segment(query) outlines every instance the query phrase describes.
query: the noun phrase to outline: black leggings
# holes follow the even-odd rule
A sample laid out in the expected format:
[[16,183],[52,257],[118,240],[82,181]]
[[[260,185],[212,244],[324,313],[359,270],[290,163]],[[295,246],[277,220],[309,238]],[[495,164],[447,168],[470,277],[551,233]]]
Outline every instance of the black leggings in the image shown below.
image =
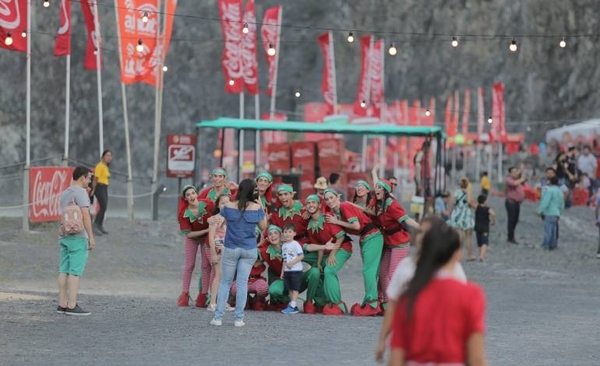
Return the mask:
[[95,191],[95,197],[97,198],[99,206],[99,210],[96,216],[95,223],[97,226],[102,227],[108,202],[108,186],[103,184],[97,184]]

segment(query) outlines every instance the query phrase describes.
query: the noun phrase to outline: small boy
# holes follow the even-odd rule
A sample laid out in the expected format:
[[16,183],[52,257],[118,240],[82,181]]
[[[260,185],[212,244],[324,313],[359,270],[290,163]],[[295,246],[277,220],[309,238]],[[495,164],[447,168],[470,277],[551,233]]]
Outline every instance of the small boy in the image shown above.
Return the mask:
[[487,206],[487,195],[482,194],[477,197],[478,205],[475,211],[475,229],[477,243],[479,250],[479,261],[482,262],[485,260],[485,255],[487,247],[489,243],[489,235],[490,225],[495,225],[496,218],[496,214],[494,210]]
[[303,252],[302,248],[298,242],[294,240],[296,233],[296,228],[294,223],[286,223],[283,228],[283,235],[284,243],[282,247],[283,270],[280,277],[284,279],[284,287],[289,292],[289,296],[291,300],[288,306],[280,312],[284,314],[295,314],[299,312],[297,305],[297,300],[301,287],[303,266],[301,262],[304,258]]
[[485,195],[485,196],[489,195],[489,192],[491,187],[490,182],[487,171],[483,171],[481,174],[480,180],[481,188],[481,194]]
[[449,192],[445,191],[443,192],[438,192],[437,196],[435,200],[435,214],[443,220],[446,221],[450,218],[449,201],[450,196]]

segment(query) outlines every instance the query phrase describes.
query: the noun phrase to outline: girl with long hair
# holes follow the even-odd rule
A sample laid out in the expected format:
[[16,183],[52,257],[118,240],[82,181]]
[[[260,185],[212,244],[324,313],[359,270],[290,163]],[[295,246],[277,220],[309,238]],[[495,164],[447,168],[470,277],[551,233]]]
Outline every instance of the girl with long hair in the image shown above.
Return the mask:
[[248,279],[252,268],[257,258],[257,247],[255,231],[257,224],[263,231],[267,225],[265,210],[257,196],[255,180],[245,178],[240,184],[234,200],[226,204],[220,212],[227,222],[227,226],[222,257],[222,277],[219,287],[215,316],[210,324],[216,326],[221,326],[228,294],[232,283],[235,276],[237,289],[236,298],[236,304],[234,314],[234,326],[239,327],[244,326],[244,309],[246,305],[248,289]]
[[390,366],[449,365],[458,365],[483,366],[487,365],[484,348],[485,320],[485,296],[483,290],[477,285],[456,280],[453,274],[462,256],[459,233],[447,225],[432,226],[424,235],[414,276],[404,291],[396,308],[392,328],[391,351]]
[[353,198],[353,203],[363,207],[368,207],[370,203],[372,198],[371,191],[371,186],[367,182],[363,180],[359,180],[356,184],[355,189],[355,194]]
[[220,215],[220,210],[231,200],[228,194],[222,194],[216,198],[215,207],[212,212],[212,216],[208,220],[209,228],[208,237],[210,249],[210,263],[212,268],[210,278],[210,301],[207,310],[212,311],[216,311],[218,289],[222,274],[221,265],[221,258],[227,226],[226,221],[222,215]]

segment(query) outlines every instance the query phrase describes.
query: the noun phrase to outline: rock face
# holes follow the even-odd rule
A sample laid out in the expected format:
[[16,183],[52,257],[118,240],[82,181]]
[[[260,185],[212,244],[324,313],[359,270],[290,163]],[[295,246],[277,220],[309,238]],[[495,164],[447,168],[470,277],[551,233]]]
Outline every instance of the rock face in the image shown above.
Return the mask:
[[[600,68],[595,67],[600,52],[596,46],[600,15],[595,1],[581,0],[572,2],[532,0],[527,1],[417,0],[371,2],[332,0],[327,1],[306,0],[284,3],[283,24],[296,27],[283,27],[277,95],[277,110],[297,112],[303,102],[322,101],[320,89],[322,60],[316,37],[326,28],[334,28],[338,91],[340,103],[352,103],[357,89],[360,66],[360,44],[345,42],[347,31],[352,28],[357,36],[371,32],[397,45],[399,55],[385,58],[385,94],[387,100],[437,98],[436,121],[441,124],[446,97],[458,89],[486,87],[486,115],[491,107],[491,83],[501,81],[506,85],[508,131],[526,131],[526,125],[531,127],[530,137],[541,137],[544,130],[571,121],[595,116],[598,112]],[[238,116],[238,96],[225,94],[220,62],[223,46],[217,4],[215,0],[202,2],[181,1],[179,5],[167,62],[169,70],[165,75],[160,170],[165,166],[165,133],[193,133],[196,121],[224,116]],[[65,59],[53,57],[54,35],[59,23],[59,10],[56,2],[48,10],[36,5],[33,36],[32,93],[32,160],[61,155],[64,143]],[[87,36],[80,7],[74,2],[73,13],[70,156],[82,161],[96,162],[99,156],[96,72],[82,70]],[[0,49],[0,165],[25,161],[25,55]],[[110,1],[100,7],[100,17],[105,45],[102,79],[104,116],[104,146],[115,151],[114,170],[126,172],[125,145],[114,8]],[[148,85],[127,86],[134,175],[149,176],[152,170],[154,119],[154,90]],[[205,164],[212,164],[212,153],[216,145],[216,133],[204,134],[201,155]],[[261,87],[265,89],[267,81],[265,56],[259,55]],[[269,0],[257,2],[257,20],[261,20],[266,8],[279,2]],[[246,116],[254,116],[254,99],[246,97]],[[520,48],[516,53],[508,52],[508,44],[514,35]],[[261,111],[267,111],[270,103],[265,95],[260,100]],[[453,34],[459,35],[460,47],[449,46]],[[566,35],[568,46],[563,49],[558,47],[559,38]],[[471,113],[472,127],[476,116],[474,100]],[[293,93],[299,87],[303,98],[296,99]],[[301,115],[290,114],[289,119],[300,119]],[[504,35],[495,39],[483,36]],[[524,38],[518,35],[545,36]]]

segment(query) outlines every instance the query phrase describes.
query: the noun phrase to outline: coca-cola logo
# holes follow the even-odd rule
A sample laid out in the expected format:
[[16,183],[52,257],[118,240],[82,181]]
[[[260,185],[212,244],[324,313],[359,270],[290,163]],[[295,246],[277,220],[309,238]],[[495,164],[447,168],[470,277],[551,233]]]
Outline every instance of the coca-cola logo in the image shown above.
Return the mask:
[[319,155],[321,158],[326,157],[340,156],[339,152],[337,148],[338,147],[331,146],[333,147],[323,147],[319,149]]
[[243,73],[244,83],[247,85],[256,85],[258,78],[258,64],[256,50],[256,20],[254,4],[254,0],[249,0],[247,4],[243,22],[248,25],[248,33],[242,36],[241,45],[242,50],[241,57],[243,68]]
[[[69,31],[70,27],[70,21],[67,6],[67,0],[61,0],[61,4],[60,8],[62,12],[61,15],[61,21],[64,22],[58,30],[58,34],[61,35],[61,34],[65,34]],[[2,0],[0,0],[1,4]]]
[[277,46],[279,37],[280,27],[278,24],[280,17],[281,6],[277,6],[269,9],[266,11],[261,28],[261,33],[263,42],[263,46],[269,65],[269,74],[268,95],[271,95],[273,86],[275,82],[275,74],[277,65],[275,61],[276,55],[274,56],[268,55],[269,45]]
[[32,215],[36,218],[42,217],[47,218],[51,218],[60,216],[60,200],[61,192],[70,185],[70,169],[57,169],[52,173],[51,177],[45,177],[42,170],[35,171],[35,175],[33,180],[32,193],[30,199],[32,203]]
[[19,7],[18,0],[0,0],[0,27],[8,30],[12,30],[16,29],[21,23],[21,10]]
[[379,41],[371,48],[370,57],[370,72],[371,94],[371,101],[375,103],[383,101],[383,76],[382,78],[383,70],[383,41]]
[[304,190],[313,189],[313,185],[311,180],[304,180],[302,181],[301,182],[301,189]]
[[280,152],[273,152],[269,154],[269,161],[276,161],[287,160],[289,157],[287,152],[283,151],[278,151]]
[[240,2],[235,2],[229,3],[226,1],[220,1],[221,20],[222,28],[225,40],[225,49],[222,64],[227,73],[226,77],[230,79],[237,79],[242,77],[241,52],[240,42],[242,34],[240,24],[242,19]]
[[294,151],[294,157],[297,158],[303,158],[312,157],[314,153],[315,152],[310,150],[312,149],[306,148],[299,148],[295,150]]

